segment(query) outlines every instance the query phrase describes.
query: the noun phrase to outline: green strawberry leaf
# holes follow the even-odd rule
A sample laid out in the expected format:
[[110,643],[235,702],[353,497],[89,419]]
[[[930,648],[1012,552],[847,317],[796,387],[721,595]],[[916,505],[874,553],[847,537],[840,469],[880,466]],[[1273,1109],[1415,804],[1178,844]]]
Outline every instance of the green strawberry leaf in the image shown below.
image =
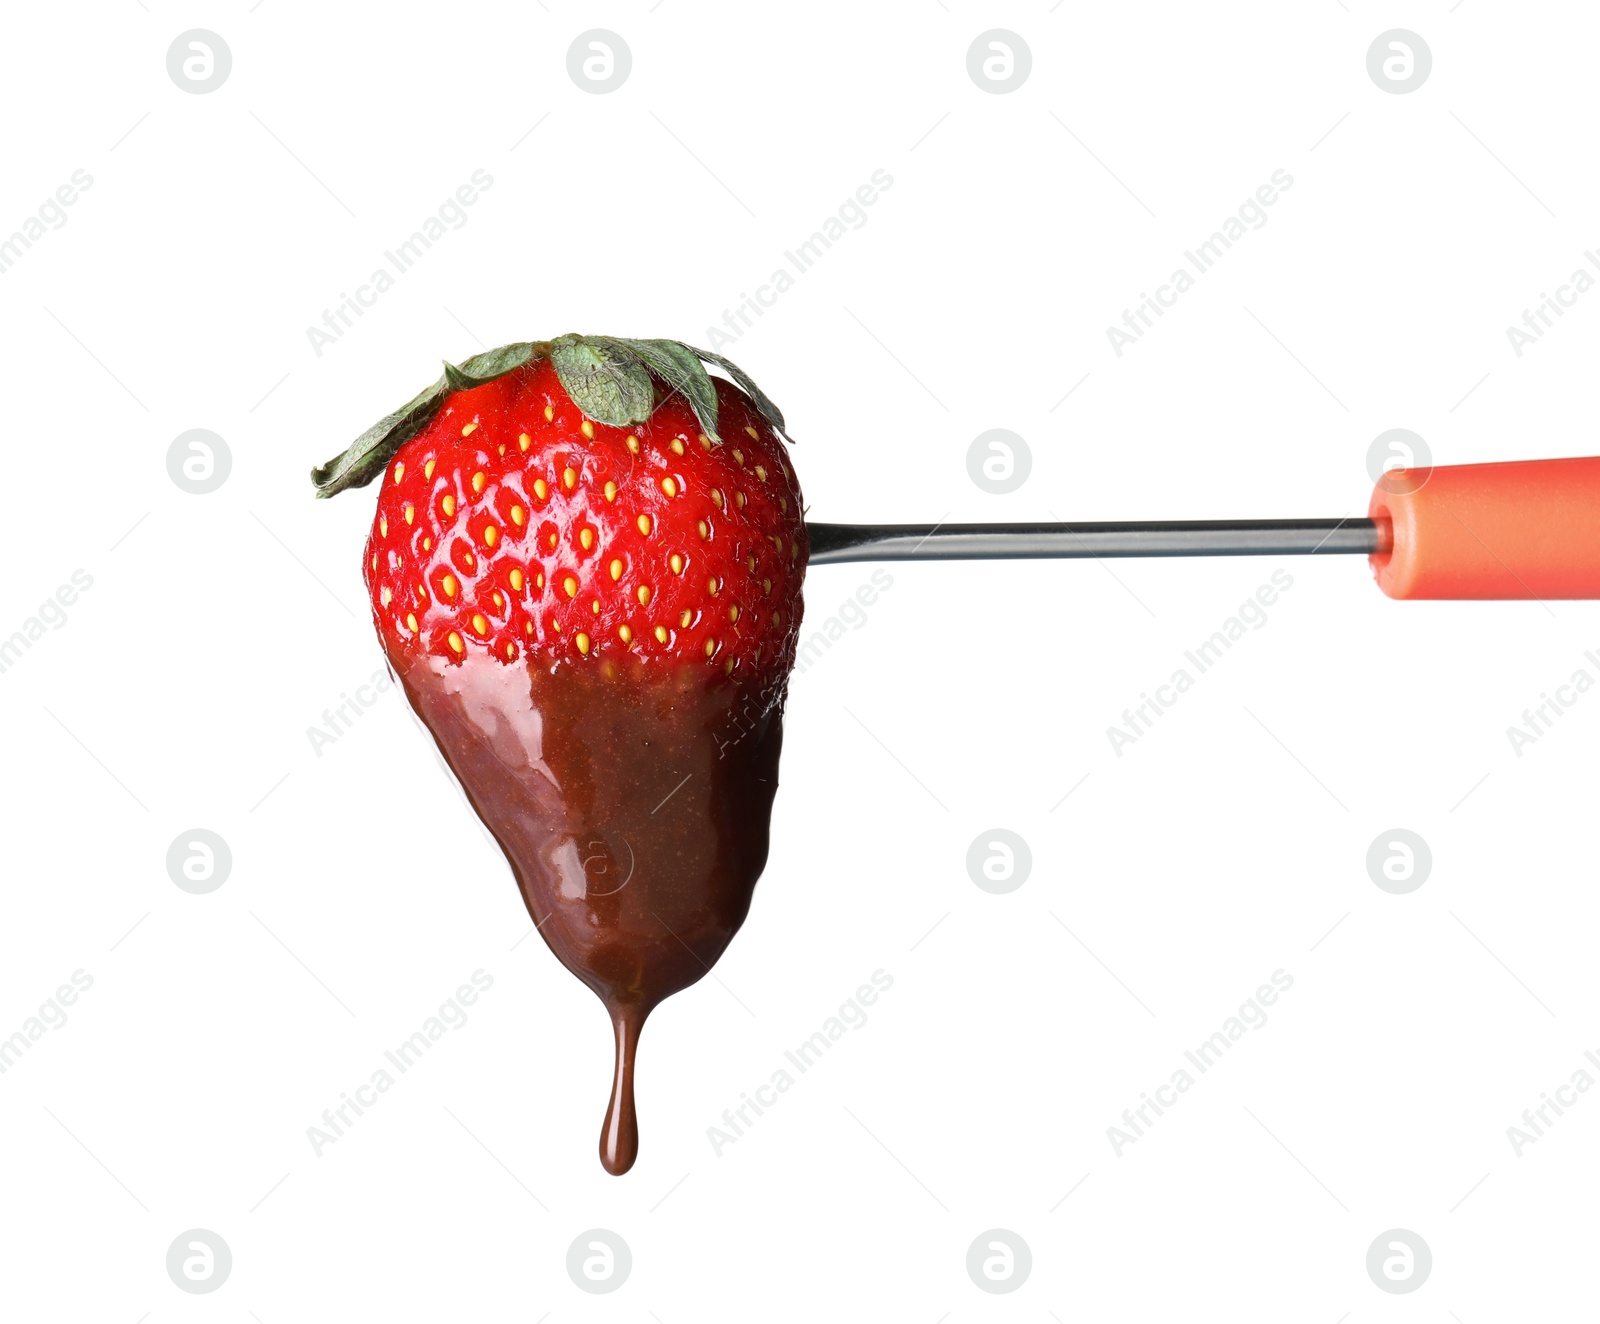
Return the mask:
[[312,470],[311,476],[318,498],[331,497],[348,488],[365,486],[383,472],[394,453],[408,440],[423,428],[437,411],[448,388],[446,380],[442,378],[398,410],[386,416],[364,432],[350,447],[326,464]]
[[626,427],[647,421],[654,407],[654,388],[645,365],[638,356],[619,342],[568,334],[551,342],[551,361],[565,391],[586,417],[607,426]]
[[793,441],[787,434],[783,415],[776,405],[761,389],[747,373],[722,355],[690,346],[686,346],[693,354],[724,369],[734,381],[749,394],[760,412],[786,442],[792,445]]
[[399,448],[429,424],[448,393],[485,384],[549,352],[548,344],[523,342],[476,354],[457,366],[446,362],[440,379],[410,401],[366,430],[344,452],[310,473],[318,498],[329,498],[348,488],[365,486],[382,473]]
[[611,342],[629,349],[673,389],[688,400],[703,431],[713,443],[720,442],[717,432],[718,407],[714,387],[695,353],[684,344],[669,340],[642,340],[621,339]]
[[452,389],[466,389],[492,381],[537,357],[543,357],[548,351],[548,346],[532,342],[519,342],[471,356],[456,367],[446,364],[446,375],[452,382],[459,380],[462,385],[455,385]]

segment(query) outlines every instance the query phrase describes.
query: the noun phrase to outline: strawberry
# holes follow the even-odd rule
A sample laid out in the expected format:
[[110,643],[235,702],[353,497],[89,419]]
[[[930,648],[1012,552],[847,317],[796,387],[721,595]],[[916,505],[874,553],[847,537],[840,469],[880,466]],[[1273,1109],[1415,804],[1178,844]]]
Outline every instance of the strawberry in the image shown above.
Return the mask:
[[714,444],[683,397],[672,395],[634,428],[597,425],[573,404],[548,359],[483,385],[449,395],[428,426],[398,450],[381,487],[368,553],[367,577],[376,622],[390,652],[429,652],[455,663],[477,648],[508,664],[527,654],[548,666],[715,667],[755,679],[787,672],[793,660],[805,538],[797,485],[771,427],[734,386],[717,382],[718,420],[732,440]]
[[[600,1152],[608,1171],[625,1172],[638,1152],[631,1079],[639,1029],[655,1004],[707,974],[743,921],[766,858],[787,680],[794,663],[808,548],[800,490],[785,453],[782,415],[738,367],[675,342],[567,336],[476,355],[312,475],[321,496],[382,478],[364,566],[377,631],[391,666],[476,810],[504,849],[535,925],[559,958],[601,997],[613,1019],[618,1059]],[[700,359],[721,365],[739,384],[707,376]]]

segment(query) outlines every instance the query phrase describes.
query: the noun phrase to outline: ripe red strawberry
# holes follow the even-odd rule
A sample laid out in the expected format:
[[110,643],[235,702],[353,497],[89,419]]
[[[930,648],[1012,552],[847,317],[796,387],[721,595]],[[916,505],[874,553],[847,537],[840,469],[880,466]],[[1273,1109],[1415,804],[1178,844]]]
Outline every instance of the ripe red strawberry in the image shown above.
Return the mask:
[[[364,568],[380,640],[411,702],[509,859],[530,913],[549,946],[604,1000],[615,1025],[618,1064],[600,1150],[609,1171],[625,1172],[637,1152],[631,1076],[639,1029],[658,1001],[704,976],[742,923],[766,856],[787,679],[794,662],[808,549],[800,491],[781,442],[782,415],[736,366],[674,342],[572,336],[480,354],[371,430],[313,478],[323,496],[382,477]],[[750,391],[705,375],[700,358],[719,363]]]
[[611,427],[588,420],[570,400],[549,360],[540,360],[487,384],[449,395],[428,426],[398,450],[382,484],[368,552],[367,576],[376,622],[390,652],[428,652],[457,663],[474,649],[511,663],[526,654],[548,668],[604,663],[636,669],[683,665],[720,670],[748,685],[792,666],[806,545],[799,489],[771,426],[732,384],[717,381],[718,422],[727,441],[714,444],[681,394],[669,397],[637,426]]

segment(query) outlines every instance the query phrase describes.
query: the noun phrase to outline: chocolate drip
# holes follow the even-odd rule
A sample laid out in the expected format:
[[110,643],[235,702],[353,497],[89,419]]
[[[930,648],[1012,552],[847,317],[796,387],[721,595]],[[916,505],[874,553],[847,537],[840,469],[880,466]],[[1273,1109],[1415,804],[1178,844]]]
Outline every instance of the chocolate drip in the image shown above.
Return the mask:
[[617,1035],[615,1076],[600,1144],[602,1164],[615,1175],[630,1169],[639,1149],[632,1077],[639,1032],[657,1003],[705,976],[741,926],[766,859],[782,734],[781,706],[709,668],[579,665],[548,671],[472,654],[459,664],[428,656],[400,673],[405,690],[481,818],[504,850],[538,931],[561,961],[602,999]]

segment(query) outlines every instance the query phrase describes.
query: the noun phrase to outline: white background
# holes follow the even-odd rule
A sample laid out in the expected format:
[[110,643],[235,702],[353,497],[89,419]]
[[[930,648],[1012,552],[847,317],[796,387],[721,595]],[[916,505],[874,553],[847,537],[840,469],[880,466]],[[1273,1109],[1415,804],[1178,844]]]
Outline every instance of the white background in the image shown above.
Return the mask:
[[[1416,429],[1441,463],[1592,453],[1600,297],[1583,301],[1519,358],[1505,333],[1600,240],[1594,153],[1596,16],[1584,5],[1326,3],[1123,7],[1038,3],[312,5],[109,3],[9,9],[0,72],[7,136],[0,233],[10,233],[79,168],[94,184],[0,280],[0,349],[8,366],[2,637],[81,568],[94,584],[0,679],[5,759],[0,1034],[15,1032],[79,968],[94,986],[1,1077],[0,1315],[26,1320],[490,1320],[1147,1319],[1226,1308],[1230,1319],[1495,1320],[1591,1311],[1600,1098],[1587,1094],[1519,1157],[1506,1130],[1600,1050],[1594,831],[1596,691],[1518,758],[1505,731],[1600,648],[1592,605],[1388,602],[1359,558],[892,567],[893,587],[793,687],[772,858],[747,925],[715,972],[654,1015],[640,1051],[641,1160],[616,1180],[595,1159],[611,1046],[601,1005],[532,938],[513,882],[392,689],[319,755],[307,732],[381,666],[359,579],[371,492],[313,502],[306,470],[479,347],[579,330],[697,341],[880,167],[893,187],[730,351],[787,410],[811,515],[832,521],[1330,516],[1365,512],[1368,444],[1389,427]],[[319,1158],[306,1132],[479,968],[495,980],[463,1024]],[[1294,186],[1145,338],[1118,358],[1105,332],[1279,168]],[[879,968],[895,981],[860,1026],[719,1157],[706,1133]],[[1258,1027],[1120,1157],[1106,1133],[1279,968],[1295,981]],[[453,230],[320,357],[306,332],[479,168],[494,184]],[[1121,758],[1105,733],[1280,567],[1294,587]],[[180,1293],[163,1260],[186,1228],[212,1229],[233,1248],[233,1274],[214,1296]],[[633,1275],[614,1295],[583,1294],[565,1272],[567,1245],[592,1226],[627,1239]],[[1027,1240],[1034,1270],[1012,1296],[982,1294],[964,1268],[972,1238],[997,1226]],[[1423,834],[1435,863],[1420,891],[1390,896],[1367,876],[1368,845],[1395,826]],[[1433,1248],[1432,1277],[1412,1296],[1381,1293],[1364,1269],[1368,1244],[1397,1227]],[[589,27],[623,35],[634,70],[615,94],[587,95],[566,74],[567,46]],[[1435,64],[1418,92],[1388,95],[1366,73],[1368,45],[1394,26],[1422,34]],[[968,844],[995,826],[1025,837],[1034,867],[1019,891],[991,896],[967,877]],[[234,467],[220,490],[196,497],[168,479],[168,445],[197,426],[225,437]],[[166,74],[168,45],[195,26],[225,38],[234,68],[217,92],[187,95]],[[966,447],[994,426],[1028,439],[1032,476],[1003,498],[968,479]],[[168,880],[168,844],[200,826],[232,846],[229,881],[199,897]],[[992,26],[1027,40],[1033,73],[1009,96],[975,87],[965,53]],[[867,577],[850,565],[811,573],[807,617],[821,624]]]

